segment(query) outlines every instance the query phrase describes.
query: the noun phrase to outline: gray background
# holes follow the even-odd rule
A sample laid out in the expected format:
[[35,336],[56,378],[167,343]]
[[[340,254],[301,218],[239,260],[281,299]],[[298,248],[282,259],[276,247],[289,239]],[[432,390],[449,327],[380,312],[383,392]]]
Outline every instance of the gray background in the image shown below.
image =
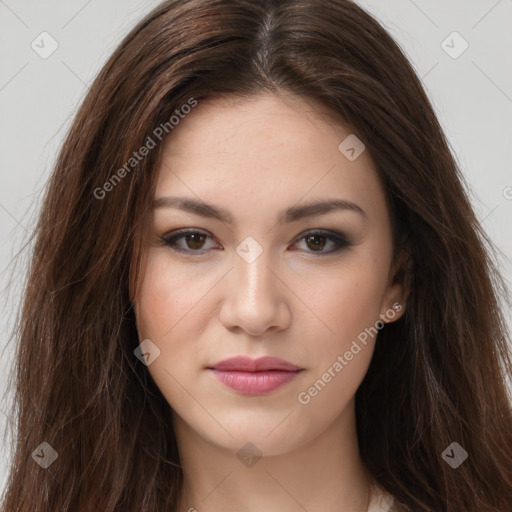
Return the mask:
[[[27,256],[14,260],[36,218],[41,192],[65,133],[89,84],[120,40],[141,16],[159,3],[153,0],[50,0],[0,0],[0,113],[1,117],[0,158],[1,171],[0,202],[0,287],[1,293],[0,344],[0,394],[5,391],[12,362],[13,344],[9,337]],[[508,259],[512,253],[512,212],[512,128],[512,0],[395,0],[389,1],[363,0],[358,2],[380,19],[406,52],[424,83],[470,188],[475,209],[490,237]],[[57,50],[45,60],[30,46],[38,44],[40,52],[50,49],[51,39],[41,40],[44,30],[59,44]],[[4,447],[0,446],[0,489],[4,487],[9,463]],[[0,402],[0,436],[5,430],[8,402]],[[510,286],[512,263],[506,259],[501,259],[502,270]],[[463,54],[458,55],[465,45],[464,39],[469,46]],[[509,310],[506,315],[510,326],[511,314]],[[463,37],[449,35],[456,31]],[[4,446],[13,442],[7,437]]]

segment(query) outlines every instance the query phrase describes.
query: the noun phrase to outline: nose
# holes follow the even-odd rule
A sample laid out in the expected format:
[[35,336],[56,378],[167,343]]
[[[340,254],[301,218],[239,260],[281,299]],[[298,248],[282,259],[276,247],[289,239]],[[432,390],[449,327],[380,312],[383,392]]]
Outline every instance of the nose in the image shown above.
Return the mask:
[[220,322],[229,330],[242,330],[253,336],[260,336],[269,331],[279,331],[287,328],[291,320],[291,313],[289,301],[292,292],[287,288],[282,275],[279,275],[279,271],[270,268],[268,254],[264,251],[255,261],[249,263],[239,256],[235,256],[234,268],[225,278],[225,296],[220,313]]

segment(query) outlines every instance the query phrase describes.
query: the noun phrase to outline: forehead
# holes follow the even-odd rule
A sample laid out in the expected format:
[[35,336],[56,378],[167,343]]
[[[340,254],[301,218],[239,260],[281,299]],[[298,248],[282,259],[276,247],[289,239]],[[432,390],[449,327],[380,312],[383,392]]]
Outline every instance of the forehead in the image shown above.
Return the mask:
[[202,101],[174,127],[167,140],[159,163],[156,192],[156,198],[166,195],[194,197],[208,202],[246,206],[261,210],[261,206],[281,211],[284,203],[291,204],[316,198],[340,198],[358,203],[366,210],[382,216],[384,206],[384,193],[370,155],[365,150],[352,162],[340,150],[340,144],[348,138],[356,136],[351,129],[335,119],[323,105],[310,98],[294,97],[283,99],[270,94],[262,94],[248,98],[231,97],[211,98]]
[[[302,153],[309,153],[311,143],[318,143],[320,139],[326,139],[322,147],[332,143],[331,137],[325,138],[330,131],[335,139],[351,132],[340,120],[336,121],[332,113],[314,98],[292,96],[281,98],[269,93],[263,93],[245,98],[226,96],[201,100],[196,107],[175,126],[165,145],[165,155],[180,156],[199,149],[203,152],[223,153],[229,157],[242,153],[245,157],[256,156],[262,161],[267,157],[275,157],[278,149],[280,154],[287,150]],[[261,154],[262,145],[266,152]]]

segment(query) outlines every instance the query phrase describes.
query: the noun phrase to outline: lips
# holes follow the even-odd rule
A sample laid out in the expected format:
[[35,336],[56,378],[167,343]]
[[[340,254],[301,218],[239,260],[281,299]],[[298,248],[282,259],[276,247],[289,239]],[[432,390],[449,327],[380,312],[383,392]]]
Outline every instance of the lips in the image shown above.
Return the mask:
[[303,369],[286,361],[275,357],[265,356],[254,360],[248,357],[238,356],[221,361],[208,368],[224,371],[237,371],[252,372],[276,370],[294,371]]
[[278,358],[267,356],[254,360],[245,356],[240,356],[221,361],[208,368],[218,380],[228,387],[239,393],[246,395],[261,395],[266,394],[282,386],[296,377],[304,368],[299,367],[289,362]]

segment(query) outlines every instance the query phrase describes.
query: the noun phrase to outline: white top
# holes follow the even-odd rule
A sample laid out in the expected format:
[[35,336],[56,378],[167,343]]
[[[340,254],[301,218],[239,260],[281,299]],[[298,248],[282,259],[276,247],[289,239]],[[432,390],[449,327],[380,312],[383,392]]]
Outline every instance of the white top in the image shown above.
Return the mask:
[[393,496],[383,490],[380,486],[375,486],[373,494],[369,505],[368,512],[388,512],[393,504],[394,500]]

